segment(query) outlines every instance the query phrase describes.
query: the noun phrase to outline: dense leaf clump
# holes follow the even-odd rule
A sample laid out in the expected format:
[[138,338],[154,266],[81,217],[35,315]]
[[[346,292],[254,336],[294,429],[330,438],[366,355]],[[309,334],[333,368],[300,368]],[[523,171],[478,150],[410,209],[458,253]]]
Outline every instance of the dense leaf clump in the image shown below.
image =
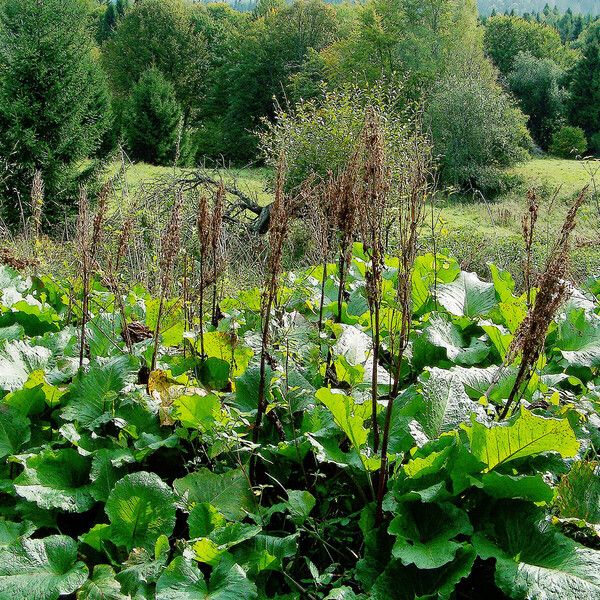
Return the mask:
[[[123,296],[120,311],[112,290],[92,283],[84,366],[79,370],[77,290],[68,282],[24,277],[7,267],[0,267],[0,598],[53,600],[60,597],[175,600],[198,598],[444,599],[482,597],[569,599],[600,598],[600,481],[598,476],[600,327],[597,280],[571,295],[550,326],[544,350],[520,402],[507,420],[497,419],[515,382],[518,366],[507,359],[507,349],[527,311],[527,298],[516,294],[511,276],[492,267],[492,284],[460,269],[454,258],[428,255],[417,258],[412,278],[413,326],[409,346],[400,366],[402,384],[393,413],[388,450],[391,471],[381,519],[374,506],[381,458],[373,449],[371,382],[374,371],[363,250],[356,245],[347,277],[347,293],[338,316],[337,266],[327,266],[322,327],[318,326],[322,267],[285,276],[273,307],[265,395],[267,405],[259,445],[251,441],[258,400],[260,333],[260,291],[251,289],[221,302],[219,323],[163,329],[155,371],[146,372],[154,351],[152,338],[133,343],[130,353],[121,336],[124,319],[155,326],[154,300],[139,287]],[[398,259],[386,258],[383,275],[378,383],[381,399],[377,415],[382,421],[394,366],[392,352]],[[177,302],[168,304],[172,323],[184,318]]]

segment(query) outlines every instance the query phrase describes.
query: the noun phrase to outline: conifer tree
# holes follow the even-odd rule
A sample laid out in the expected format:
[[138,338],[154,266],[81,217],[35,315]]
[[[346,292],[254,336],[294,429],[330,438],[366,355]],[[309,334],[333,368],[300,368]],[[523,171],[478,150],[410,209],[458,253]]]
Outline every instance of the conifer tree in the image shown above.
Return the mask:
[[0,187],[0,204],[4,204],[3,217],[10,222],[20,221],[18,198],[26,198],[35,172],[40,171],[46,190],[45,217],[56,217],[75,204],[82,175],[78,167],[81,161],[94,155],[110,122],[110,104],[107,86],[103,73],[92,54],[93,44],[88,29],[88,14],[85,4],[77,0],[4,0],[0,5],[0,136],[0,163],[7,162],[13,166]]

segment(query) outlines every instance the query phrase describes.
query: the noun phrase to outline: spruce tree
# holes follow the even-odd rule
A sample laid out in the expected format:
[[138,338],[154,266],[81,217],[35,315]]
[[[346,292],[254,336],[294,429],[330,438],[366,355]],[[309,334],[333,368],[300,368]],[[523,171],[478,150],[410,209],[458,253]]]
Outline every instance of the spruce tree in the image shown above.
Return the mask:
[[133,89],[125,111],[123,128],[131,155],[135,159],[153,164],[164,165],[172,164],[176,157],[182,118],[182,111],[176,99],[173,86],[162,74],[157,68],[150,68],[142,76]]
[[78,166],[82,160],[93,156],[110,121],[109,97],[103,73],[93,57],[85,4],[77,0],[5,0],[0,5],[0,136],[0,164],[8,162],[9,168],[0,187],[0,203],[3,207],[4,218],[13,223],[20,220],[19,197],[25,207],[32,178],[37,169],[41,171],[46,191],[46,220],[56,219],[74,205],[81,176]]
[[582,128],[590,136],[600,131],[600,22],[596,22],[589,27],[585,34],[581,58],[573,70],[571,82],[571,90],[570,111],[572,123]]

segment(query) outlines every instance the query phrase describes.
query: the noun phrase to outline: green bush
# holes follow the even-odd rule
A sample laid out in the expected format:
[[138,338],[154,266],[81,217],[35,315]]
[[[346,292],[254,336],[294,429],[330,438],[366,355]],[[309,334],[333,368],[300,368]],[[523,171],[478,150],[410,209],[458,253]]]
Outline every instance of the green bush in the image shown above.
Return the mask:
[[435,152],[440,156],[440,168],[443,182],[462,188],[477,188],[488,193],[494,193],[502,188],[502,169],[527,158],[527,150],[531,145],[531,139],[526,127],[526,118],[499,86],[493,75],[481,70],[447,75],[435,86],[427,106],[426,121],[430,128]]
[[[401,164],[412,129],[412,120],[408,111],[399,109],[401,89],[385,82],[380,82],[367,90],[349,86],[335,91],[322,93],[320,98],[299,102],[291,113],[283,108],[278,109],[274,122],[266,122],[265,130],[260,134],[261,150],[268,164],[275,167],[283,150],[288,168],[288,186],[295,187],[311,176],[324,179],[331,173],[335,174],[345,166],[355,147],[364,125],[365,113],[367,106],[376,111],[380,118],[384,132],[387,159],[390,163]],[[420,143],[429,144],[428,140],[422,139]]]
[[553,135],[550,151],[554,156],[565,158],[574,158],[583,154],[588,150],[588,145],[585,133],[582,128],[570,126],[564,126]]
[[176,157],[182,118],[182,111],[176,99],[172,84],[168,82],[159,70],[155,68],[151,68],[143,74],[139,81],[135,86],[125,110],[125,116],[123,125],[125,137],[131,154],[134,159],[154,164],[163,165],[171,164]]
[[600,154],[600,132],[598,132],[593,134],[590,138],[589,148],[595,152],[596,154]]

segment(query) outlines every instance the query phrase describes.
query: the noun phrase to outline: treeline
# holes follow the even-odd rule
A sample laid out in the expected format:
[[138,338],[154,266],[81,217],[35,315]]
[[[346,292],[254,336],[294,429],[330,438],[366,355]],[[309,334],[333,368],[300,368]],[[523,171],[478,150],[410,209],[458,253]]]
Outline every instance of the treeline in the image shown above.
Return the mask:
[[[479,21],[476,0],[369,0],[363,4],[332,4],[317,0],[260,0],[251,12],[239,12],[224,4],[204,4],[183,0],[119,0],[106,3],[95,0],[0,0],[0,195],[6,219],[24,221],[29,184],[38,170],[46,185],[48,210],[54,215],[70,205],[82,181],[91,181],[100,163],[120,146],[134,159],[157,164],[195,165],[208,158],[240,164],[270,159],[274,139],[290,153],[301,146],[307,169],[326,173],[330,165],[313,163],[331,161],[336,149],[322,150],[348,133],[343,111],[361,111],[361,106],[385,99],[390,120],[417,114],[432,141],[442,179],[449,185],[493,191],[503,185],[503,168],[525,158],[535,144],[565,156],[600,148],[600,23],[588,23],[574,41],[560,35],[556,26],[516,17],[498,16]],[[328,137],[322,136],[321,114],[330,115]],[[272,126],[285,123],[288,138]],[[297,140],[292,134],[302,130],[309,139]]]
[[487,16],[494,12],[498,14],[509,13],[513,13],[519,15],[544,13],[551,12],[564,13],[570,9],[574,14],[591,15],[600,15],[600,6],[596,0],[553,0],[548,3],[547,0],[478,0],[479,10],[482,15]]

